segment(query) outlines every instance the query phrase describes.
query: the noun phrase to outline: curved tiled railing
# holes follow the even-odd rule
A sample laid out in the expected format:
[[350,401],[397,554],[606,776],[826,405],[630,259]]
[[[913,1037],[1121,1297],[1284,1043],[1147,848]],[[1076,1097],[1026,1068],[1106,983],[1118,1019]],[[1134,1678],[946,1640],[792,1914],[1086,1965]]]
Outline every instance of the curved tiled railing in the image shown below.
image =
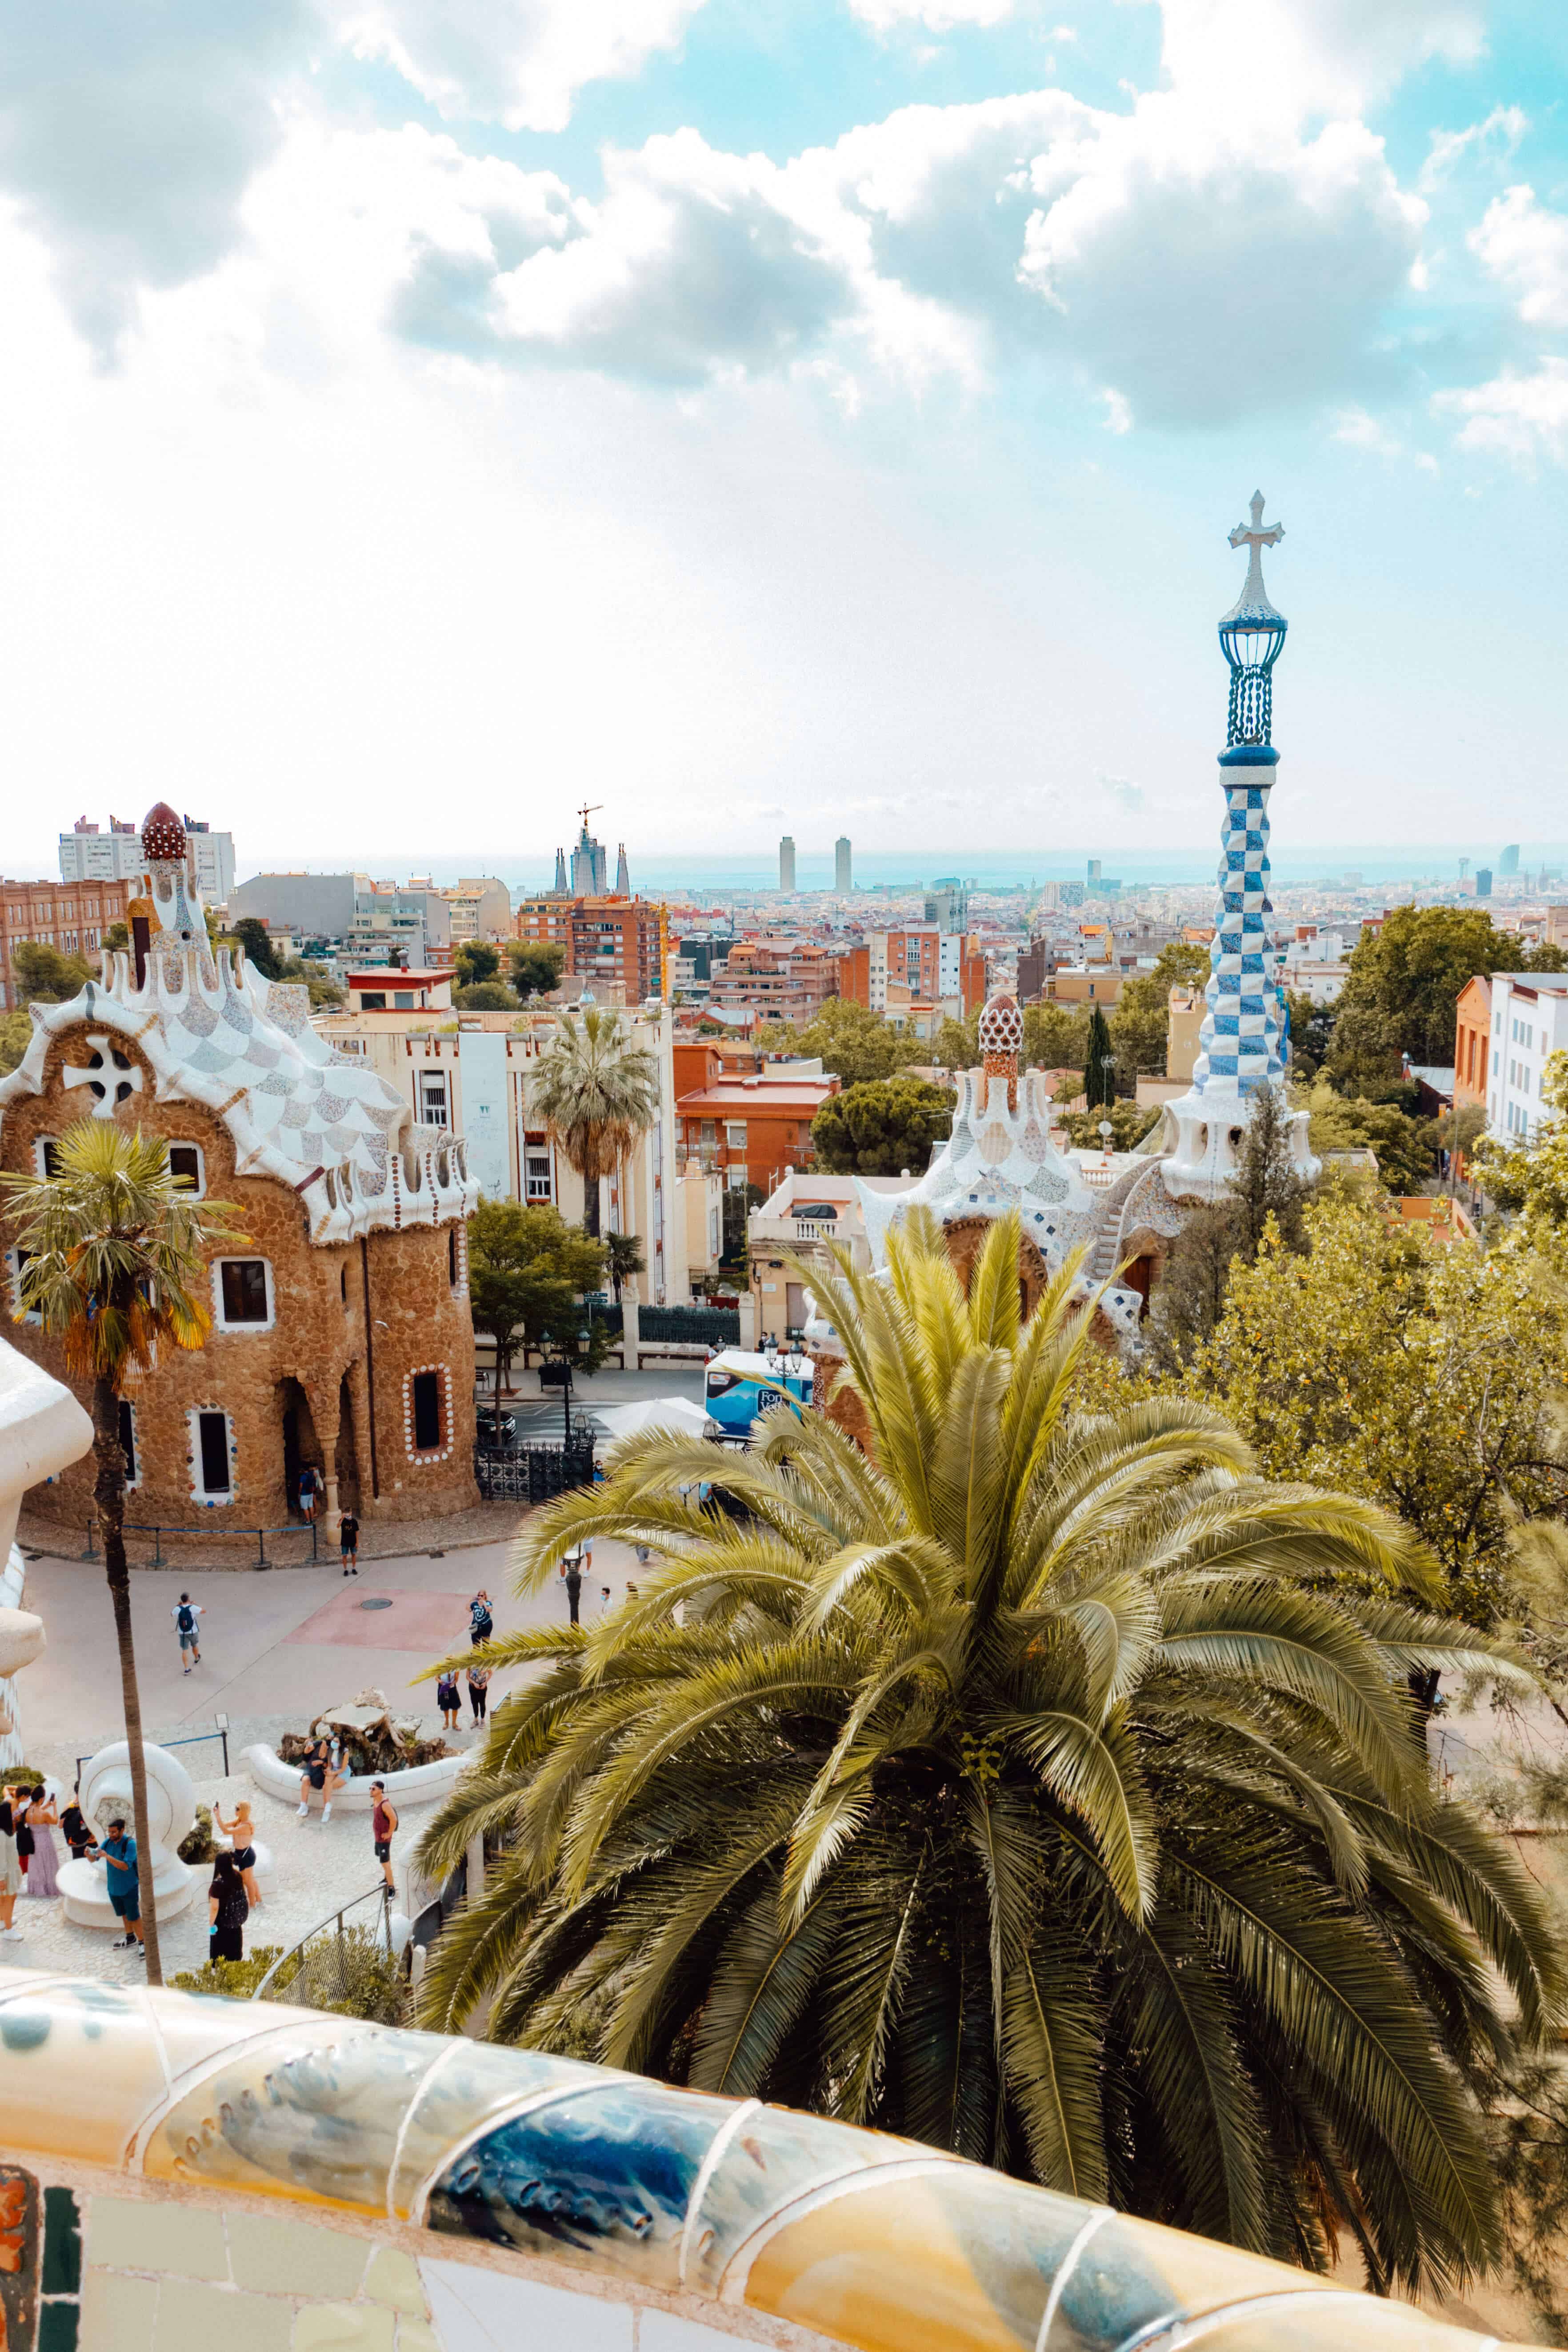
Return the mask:
[[5,2158],[49,2176],[132,2176],[137,2194],[226,2204],[273,2199],[297,2218],[325,2212],[363,2231],[426,2231],[431,2254],[581,2276],[584,2291],[694,2318],[720,2331],[801,2342],[796,2331],[878,2352],[1323,2352],[1479,2350],[1479,2340],[1401,2305],[1380,2302],[1224,2247],[1039,2190],[919,2146],[804,2115],[714,2097],[544,2054],[374,2026],[334,2016],[0,1970],[0,2123]]

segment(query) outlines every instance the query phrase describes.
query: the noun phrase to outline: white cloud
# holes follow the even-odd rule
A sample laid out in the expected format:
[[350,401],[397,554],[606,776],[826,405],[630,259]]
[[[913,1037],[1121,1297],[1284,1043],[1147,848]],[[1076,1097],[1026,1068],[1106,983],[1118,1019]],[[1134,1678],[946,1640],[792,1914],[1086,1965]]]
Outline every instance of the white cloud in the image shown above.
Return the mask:
[[1555,332],[1568,328],[1568,217],[1541,204],[1529,185],[1521,184],[1493,201],[1467,241],[1489,273],[1509,289],[1523,323]]
[[1463,419],[1457,439],[1460,448],[1500,456],[1526,469],[1544,457],[1558,464],[1568,463],[1568,359],[1548,355],[1531,373],[1507,369],[1487,384],[1437,394],[1433,404],[1437,411]]
[[1504,156],[1512,155],[1528,128],[1528,119],[1516,105],[1499,105],[1482,121],[1456,132],[1433,132],[1428,153],[1418,181],[1422,189],[1432,189],[1447,178],[1468,153],[1493,148],[1500,149]]
[[988,27],[1001,23],[1013,15],[1016,0],[848,0],[852,13],[879,34],[886,35],[905,25],[917,25],[932,33],[947,33],[960,26]]
[[655,51],[675,48],[703,0],[443,0],[437,7],[424,0],[346,0],[339,11],[341,35],[359,54],[384,58],[445,117],[494,120],[513,130],[556,131],[567,124],[577,90],[594,79],[631,77]]
[[1341,445],[1392,462],[1408,459],[1420,470],[1435,473],[1439,470],[1436,459],[1427,452],[1413,450],[1387,424],[1358,406],[1342,411],[1334,424],[1332,438]]
[[1236,130],[1266,118],[1294,121],[1314,114],[1357,115],[1393,88],[1405,74],[1436,58],[1458,65],[1473,61],[1484,47],[1483,0],[1163,0],[1163,62],[1173,87],[1200,99],[1215,118],[1228,121]]

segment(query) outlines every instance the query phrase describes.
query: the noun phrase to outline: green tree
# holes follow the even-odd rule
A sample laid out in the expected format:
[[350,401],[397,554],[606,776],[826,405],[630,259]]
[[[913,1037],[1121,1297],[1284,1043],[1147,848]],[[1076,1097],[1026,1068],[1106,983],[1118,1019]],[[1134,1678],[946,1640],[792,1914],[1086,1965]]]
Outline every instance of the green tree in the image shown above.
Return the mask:
[[1568,1504],[1568,1469],[1561,1427],[1561,1394],[1568,1383],[1568,1302],[1534,1261],[1437,1239],[1391,1216],[1381,1200],[1338,1189],[1307,1204],[1304,1253],[1295,1255],[1271,1232],[1251,1265],[1232,1266],[1224,1314],[1211,1339],[1194,1351],[1185,1380],[1190,1392],[1212,1402],[1252,1444],[1268,1475],[1300,1476],[1363,1496],[1396,1513],[1442,1562],[1454,1604],[1471,1622],[1487,1626],[1507,1612],[1514,1521],[1558,1515]]
[[1139,972],[1125,980],[1107,1025],[1117,1059],[1120,1082],[1131,1089],[1139,1075],[1163,1075],[1166,1071],[1170,990],[1176,985],[1188,986],[1206,979],[1209,969],[1209,950],[1184,940],[1167,942],[1149,973]]
[[152,1872],[145,1765],[123,1534],[126,1466],[120,1436],[120,1402],[131,1379],[155,1377],[158,1354],[163,1349],[200,1349],[210,1327],[205,1246],[246,1239],[234,1229],[230,1204],[195,1198],[171,1176],[165,1139],[84,1117],[68,1125],[57,1144],[53,1176],[0,1175],[11,1237],[25,1258],[20,1277],[20,1312],[37,1312],[45,1330],[61,1343],[68,1372],[90,1384],[96,1469],[95,1497],[116,1632],[141,1877],[141,1908],[149,1982],[163,1982]]
[[599,1185],[658,1115],[658,1073],[654,1055],[634,1043],[632,1032],[618,1012],[590,1008],[581,1014],[564,1013],[551,1045],[539,1061],[531,1087],[531,1108],[584,1182],[584,1228],[596,1239],[599,1228]]
[[1542,1076],[1542,1099],[1550,1115],[1531,1135],[1506,1142],[1489,1137],[1477,1146],[1475,1166],[1478,1178],[1499,1206],[1517,1214],[1519,1233],[1511,1239],[1522,1242],[1563,1266],[1568,1241],[1568,1053],[1559,1052],[1549,1056]]
[[961,1021],[949,1015],[942,1022],[931,1043],[929,1058],[932,1065],[955,1072],[977,1066],[981,1058],[978,1042],[978,1014],[973,1014]]
[[1293,1080],[1305,1084],[1316,1076],[1331,1049],[1336,1015],[1332,1004],[1320,1004],[1304,992],[1289,991],[1286,992],[1289,1016],[1289,1074]]
[[1149,1336],[1154,1360],[1165,1369],[1179,1368],[1215,1330],[1224,1311],[1232,1265],[1253,1264],[1268,1233],[1289,1253],[1306,1247],[1304,1207],[1310,1191],[1297,1172],[1291,1157],[1289,1108],[1280,1091],[1269,1087],[1257,1095],[1243,1138],[1234,1179],[1226,1197],[1191,1211],[1174,1238],[1152,1304]]
[[502,983],[496,981],[484,981],[453,990],[453,1003],[456,1007],[467,1011],[516,1011],[518,1007],[516,996]]
[[829,998],[811,1023],[795,1034],[792,1050],[808,1056],[820,1056],[825,1069],[839,1076],[846,1087],[874,1079],[887,1078],[905,1065],[926,1058],[928,1049],[920,1039],[890,1026],[880,1013],[847,1000]]
[[[1173,1398],[1082,1417],[1068,1403],[1073,1367],[1090,1342],[1070,1266],[1020,1328],[1016,1220],[994,1225],[966,1294],[930,1220],[891,1238],[889,1279],[799,1271],[847,1351],[843,1379],[865,1415],[866,1454],[823,1412],[784,1417],[745,1455],[658,1435],[622,1449],[610,1479],[536,1513],[519,1538],[519,1590],[542,1592],[565,1552],[589,1536],[652,1545],[663,1560],[629,1603],[590,1628],[536,1627],[491,1645],[493,1663],[529,1669],[499,1708],[481,1757],[421,1841],[420,1867],[439,1882],[480,1832],[502,1848],[495,1874],[435,1945],[419,1995],[423,2023],[450,2032],[486,2001],[492,2039],[579,2051],[716,2094],[773,2099],[901,2133],[1086,2197],[1326,2270],[1341,2229],[1363,2246],[1375,2284],[1418,2285],[1488,2263],[1499,2244],[1499,2202],[1477,2095],[1482,2063],[1548,2031],[1561,1969],[1542,1895],[1500,1837],[1429,1789],[1403,1681],[1407,1649],[1490,1666],[1490,1645],[1395,1596],[1439,1581],[1408,1531],[1361,1501],[1268,1483],[1217,1413]],[[738,1522],[698,1498],[711,1475],[747,1516]]]
[[1363,936],[1352,953],[1348,981],[1339,1001],[1329,1070],[1342,1091],[1369,1091],[1368,1079],[1391,1064],[1396,1075],[1402,1053],[1417,1065],[1451,1066],[1454,1059],[1457,1002],[1470,977],[1498,971],[1559,970],[1566,960],[1557,949],[1525,950],[1517,935],[1497,929],[1487,910],[1478,908],[1416,908],[1405,905],[1390,910],[1376,936]]
[[110,923],[102,932],[102,946],[110,951],[129,951],[132,944],[129,928],[126,922],[121,920]]
[[558,944],[541,941],[514,941],[507,949],[511,986],[520,1001],[552,993],[559,986],[564,961],[564,950]]
[[852,1172],[868,1175],[898,1175],[902,1170],[919,1173],[928,1165],[932,1143],[951,1133],[954,1097],[947,1088],[907,1075],[854,1085],[822,1103],[812,1122],[812,1143],[816,1165],[828,1172]]
[[721,1265],[742,1284],[747,1279],[749,1268],[749,1211],[761,1205],[767,1196],[763,1187],[749,1182],[742,1186],[725,1187],[721,1201]]
[[607,1269],[616,1301],[621,1300],[623,1282],[646,1272],[646,1257],[641,1242],[634,1233],[613,1232],[604,1237]]
[[1376,1155],[1381,1181],[1394,1195],[1417,1194],[1436,1171],[1437,1123],[1411,1118],[1394,1103],[1344,1097],[1321,1076],[1308,1096],[1310,1148],[1318,1158],[1334,1152],[1370,1149]]
[[495,1346],[498,1388],[509,1384],[512,1355],[520,1346],[537,1349],[573,1341],[584,1319],[583,1294],[603,1287],[607,1248],[563,1219],[553,1206],[483,1199],[468,1222],[468,1286],[472,1321]]
[[501,957],[500,949],[489,942],[475,940],[461,943],[454,952],[455,977],[460,985],[467,986],[496,981],[500,970]]
[[6,1075],[19,1065],[27,1051],[33,1034],[33,1024],[24,1011],[0,1013],[0,1076]]
[[[1112,1129],[1110,1147],[1112,1151],[1131,1150],[1159,1123],[1162,1114],[1160,1106],[1142,1106],[1130,1098],[1121,1098],[1079,1111],[1058,1107],[1055,1122],[1063,1129],[1070,1144],[1081,1150],[1099,1150],[1104,1140],[1100,1131],[1101,1122],[1108,1119]],[[1080,1082],[1072,1080],[1075,1089]]]
[[85,983],[97,975],[82,957],[66,954],[44,943],[32,940],[20,940],[13,944],[11,959],[17,1007],[24,1008],[32,1003],[65,1003],[74,998]]
[[312,1009],[329,1009],[343,1004],[345,992],[331,978],[325,963],[316,960],[294,958],[280,964],[279,977],[286,982],[306,985]]
[[1091,1011],[1085,1049],[1083,1089],[1087,1108],[1091,1113],[1102,1106],[1110,1106],[1116,1097],[1116,1071],[1109,1027],[1102,1009],[1097,1003]]
[[268,925],[258,918],[246,916],[238,919],[232,926],[232,937],[244,949],[247,961],[261,977],[271,981],[281,977],[281,963],[271,940]]
[[1050,1002],[1025,1006],[1022,1056],[1025,1066],[1043,1069],[1081,1069],[1089,1049],[1090,1016],[1084,1007],[1071,1009]]

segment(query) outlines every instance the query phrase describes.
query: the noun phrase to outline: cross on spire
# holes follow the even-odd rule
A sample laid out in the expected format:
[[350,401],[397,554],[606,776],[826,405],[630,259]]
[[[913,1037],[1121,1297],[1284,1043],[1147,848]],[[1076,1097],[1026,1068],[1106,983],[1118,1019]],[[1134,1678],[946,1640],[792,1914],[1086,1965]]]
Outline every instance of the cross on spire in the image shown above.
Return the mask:
[[1240,602],[1244,605],[1258,603],[1267,606],[1260,561],[1262,546],[1277,544],[1284,536],[1284,526],[1278,522],[1264,528],[1262,521],[1264,494],[1255,491],[1249,503],[1250,525],[1238,524],[1228,535],[1228,543],[1233,549],[1247,545],[1249,551],[1248,570]]

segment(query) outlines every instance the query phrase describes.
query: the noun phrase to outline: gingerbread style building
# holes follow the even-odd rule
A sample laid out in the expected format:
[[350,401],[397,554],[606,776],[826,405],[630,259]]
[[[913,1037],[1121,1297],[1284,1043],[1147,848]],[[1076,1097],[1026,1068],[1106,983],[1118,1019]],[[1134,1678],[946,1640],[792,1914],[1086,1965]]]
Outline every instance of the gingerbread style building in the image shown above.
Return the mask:
[[[459,1135],[416,1124],[408,1106],[372,1070],[330,1047],[310,1027],[306,989],[265,981],[236,952],[212,950],[180,819],[160,803],[143,824],[146,893],[130,902],[132,952],[104,956],[102,978],[63,1004],[32,1006],[34,1034],[23,1064],[0,1084],[0,1167],[42,1173],[65,1126],[82,1116],[134,1124],[168,1139],[172,1164],[200,1193],[234,1203],[246,1238],[211,1253],[213,1328],[204,1349],[163,1360],[121,1408],[132,1490],[127,1517],[173,1527],[212,1512],[221,1525],[277,1526],[296,1500],[300,1468],[313,1464],[325,1482],[329,1517],[352,1505],[368,1520],[462,1510],[478,1500],[473,1473],[472,1331],[467,1285],[466,1220],[479,1201]],[[32,1493],[31,1507],[54,1519],[85,1525],[91,1507],[90,1460]],[[15,1345],[58,1373],[58,1351],[35,1320],[12,1325]],[[5,1263],[15,1312],[19,1263],[8,1246]]]

